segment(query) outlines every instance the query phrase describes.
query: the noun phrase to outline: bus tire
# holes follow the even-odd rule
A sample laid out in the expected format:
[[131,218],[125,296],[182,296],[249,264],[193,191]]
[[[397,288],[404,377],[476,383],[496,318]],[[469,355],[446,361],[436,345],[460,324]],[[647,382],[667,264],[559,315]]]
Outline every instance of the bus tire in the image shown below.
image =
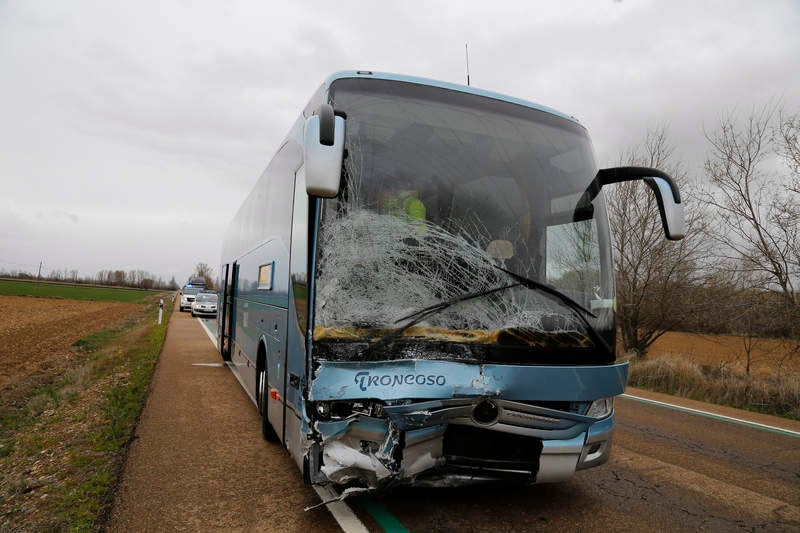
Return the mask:
[[311,474],[309,460],[307,455],[303,457],[303,464],[302,473],[303,481],[305,485],[313,485],[311,478]]
[[266,442],[276,443],[280,441],[280,440],[277,434],[268,419],[267,409],[265,408],[262,414],[262,436]]
[[220,348],[220,353],[221,357],[224,362],[231,362],[232,360],[230,351],[225,348],[224,344],[223,344],[221,350]]

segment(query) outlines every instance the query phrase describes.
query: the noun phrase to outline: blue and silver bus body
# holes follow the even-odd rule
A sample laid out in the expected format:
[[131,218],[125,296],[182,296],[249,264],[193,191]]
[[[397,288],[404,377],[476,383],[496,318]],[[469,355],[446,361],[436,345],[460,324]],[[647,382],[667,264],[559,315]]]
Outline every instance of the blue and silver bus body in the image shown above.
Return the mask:
[[[314,427],[321,440],[322,462],[321,469],[327,479],[342,483],[355,479],[376,487],[387,481],[414,481],[420,485],[450,485],[504,479],[532,482],[552,482],[567,480],[575,471],[604,463],[610,451],[613,413],[600,420],[574,412],[548,407],[548,403],[560,405],[588,405],[600,398],[612,397],[623,392],[627,373],[627,365],[594,366],[573,368],[549,366],[480,365],[424,360],[405,360],[394,362],[356,363],[321,363],[310,391],[310,401],[335,403],[339,401],[359,402],[353,415],[340,420],[315,422]],[[518,448],[527,442],[532,444],[530,451],[512,459],[499,456],[487,458],[486,446]],[[383,402],[376,408],[371,405],[371,398],[380,398]],[[457,426],[460,430],[449,439],[447,432]],[[492,442],[497,435],[491,432],[501,432],[506,438]]]
[[[386,360],[338,360],[317,357],[314,331],[319,225],[325,199],[307,197],[304,170],[304,123],[320,105],[329,102],[331,86],[339,80],[372,79],[439,88],[515,104],[576,124],[574,118],[535,104],[465,86],[390,74],[341,72],[330,77],[314,95],[237,214],[226,234],[221,267],[219,348],[250,397],[266,418],[265,435],[272,430],[311,483],[358,483],[375,488],[392,484],[449,485],[506,479],[535,483],[566,480],[577,470],[603,464],[609,455],[613,425],[613,397],[624,392],[628,363],[616,364],[612,358],[599,364],[527,364],[447,360],[425,352],[424,343],[415,348],[418,355]],[[613,281],[606,298],[596,300],[613,322]],[[610,246],[601,234],[602,267],[610,270]]]

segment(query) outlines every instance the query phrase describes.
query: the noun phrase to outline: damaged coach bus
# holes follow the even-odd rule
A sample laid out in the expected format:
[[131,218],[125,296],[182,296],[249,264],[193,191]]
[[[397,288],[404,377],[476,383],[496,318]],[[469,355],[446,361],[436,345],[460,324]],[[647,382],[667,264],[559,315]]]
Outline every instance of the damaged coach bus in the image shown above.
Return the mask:
[[644,180],[657,196],[667,239],[681,239],[684,231],[683,206],[672,178],[655,169],[632,167],[598,170],[586,129],[569,116],[535,104],[473,88],[417,78],[360,71],[336,73],[320,87],[294,125],[228,228],[223,249],[219,341],[220,351],[263,416],[263,435],[284,445],[311,483],[374,487],[407,484],[442,486],[496,480],[536,483],[566,480],[577,470],[601,464],[608,459],[613,425],[613,398],[624,391],[628,366],[615,358],[615,302],[610,236],[602,186],[619,181]]

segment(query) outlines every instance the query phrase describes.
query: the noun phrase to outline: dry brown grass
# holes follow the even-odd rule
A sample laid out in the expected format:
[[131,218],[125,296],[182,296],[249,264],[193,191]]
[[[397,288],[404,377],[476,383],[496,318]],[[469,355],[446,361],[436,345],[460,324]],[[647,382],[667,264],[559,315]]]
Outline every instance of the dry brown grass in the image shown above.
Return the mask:
[[752,339],[750,346],[750,373],[747,373],[747,345],[741,337],[730,335],[706,335],[676,332],[669,332],[655,342],[645,361],[632,361],[629,385],[705,401],[796,419],[800,419],[800,355],[795,344],[778,339]]
[[[654,343],[648,355],[648,361],[661,359],[669,361],[691,362],[704,367],[726,369],[736,374],[744,374],[747,359],[745,338],[733,335],[713,335],[678,332],[668,332]],[[773,377],[780,378],[800,375],[800,354],[797,350],[798,345],[782,339],[755,338],[751,339],[751,375],[758,377]]]

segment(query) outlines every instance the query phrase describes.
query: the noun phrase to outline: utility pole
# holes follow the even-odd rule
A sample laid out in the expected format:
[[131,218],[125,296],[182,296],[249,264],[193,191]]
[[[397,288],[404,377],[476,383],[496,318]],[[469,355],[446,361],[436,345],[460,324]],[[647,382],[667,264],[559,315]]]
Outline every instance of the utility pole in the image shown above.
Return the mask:
[[465,43],[466,61],[466,63],[467,85],[470,86],[469,62],[468,47],[468,43]]
[[38,272],[37,279],[41,279],[41,273],[42,265],[42,261],[40,261],[39,269]]

